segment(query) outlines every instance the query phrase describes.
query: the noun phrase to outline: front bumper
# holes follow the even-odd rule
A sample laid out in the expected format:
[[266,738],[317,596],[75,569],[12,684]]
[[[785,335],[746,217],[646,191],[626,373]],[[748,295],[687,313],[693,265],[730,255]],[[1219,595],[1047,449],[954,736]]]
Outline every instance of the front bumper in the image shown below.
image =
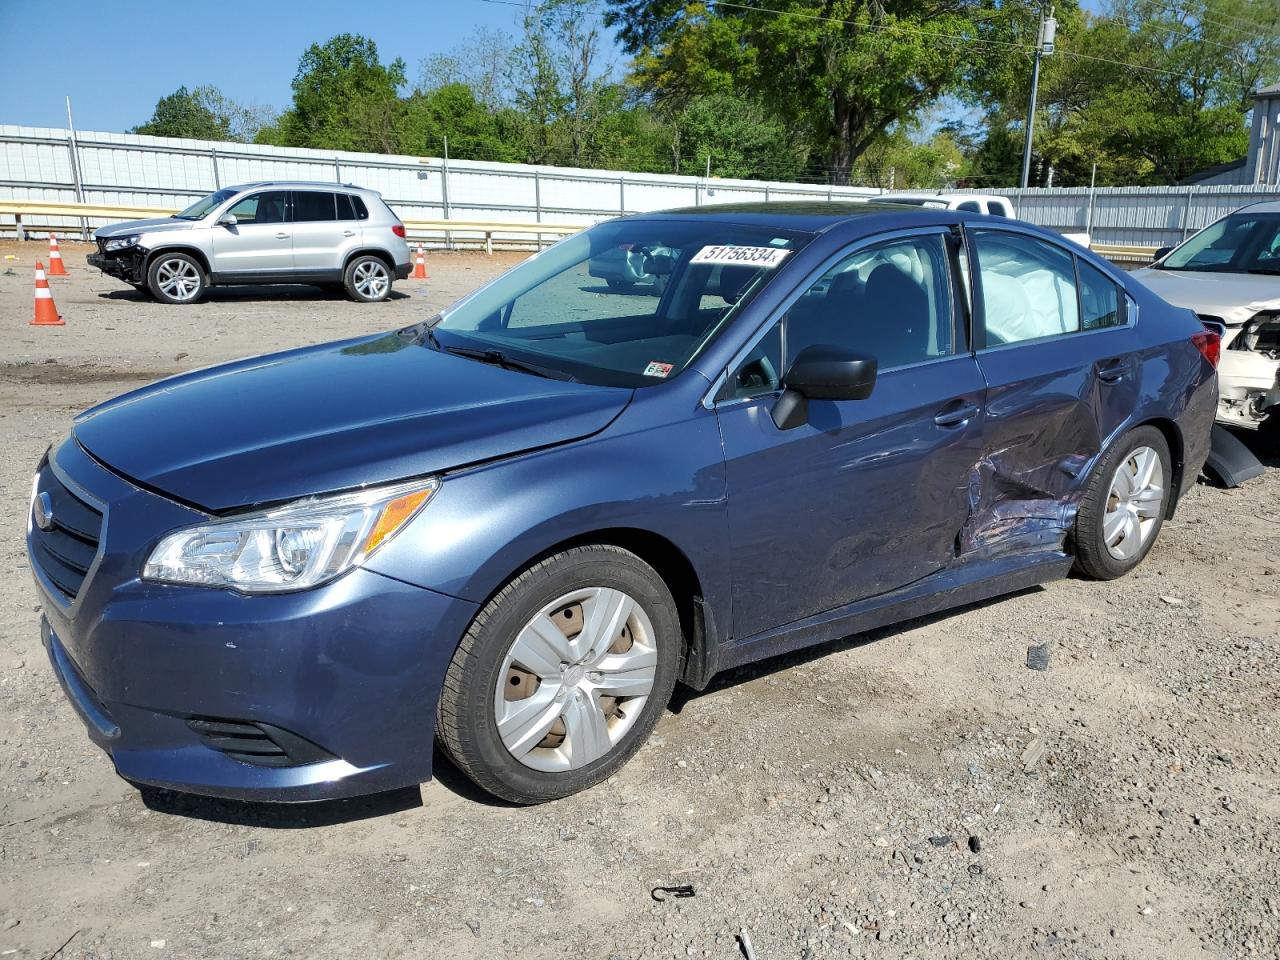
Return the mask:
[[143,283],[143,265],[145,261],[145,253],[134,247],[116,254],[93,253],[85,257],[89,266],[99,269],[104,273],[130,283]]
[[[347,797],[416,784],[430,778],[436,699],[449,658],[477,606],[359,568],[325,587],[293,594],[248,597],[227,591],[152,584],[137,580],[137,556],[182,514],[201,515],[136,488],[97,465],[70,440],[53,455],[54,468],[71,490],[91,492],[106,506],[101,554],[79,591],[70,602],[42,574],[28,536],[28,554],[44,603],[42,637],[56,675],[86,725],[90,738],[110,754],[119,774],[130,781],[200,794],[248,800],[295,801]],[[287,744],[305,743],[319,749],[304,762],[269,765],[237,758],[208,731],[211,721],[219,732],[226,725],[261,725]]]

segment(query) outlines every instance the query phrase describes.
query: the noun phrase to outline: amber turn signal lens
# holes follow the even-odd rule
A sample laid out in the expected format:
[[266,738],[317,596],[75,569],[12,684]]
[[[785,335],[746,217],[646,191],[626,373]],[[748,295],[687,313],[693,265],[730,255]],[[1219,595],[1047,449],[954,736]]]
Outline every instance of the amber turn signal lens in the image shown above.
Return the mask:
[[435,491],[435,486],[408,493],[388,502],[366,540],[363,551],[365,555],[372,553],[380,544],[395,534],[418,510]]

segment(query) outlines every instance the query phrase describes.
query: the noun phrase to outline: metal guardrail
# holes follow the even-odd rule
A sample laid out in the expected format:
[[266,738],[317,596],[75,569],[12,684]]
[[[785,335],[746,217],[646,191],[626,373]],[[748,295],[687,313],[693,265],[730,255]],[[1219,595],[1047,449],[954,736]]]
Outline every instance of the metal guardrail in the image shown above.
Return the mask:
[[[0,201],[0,215],[14,216],[19,239],[26,239],[26,229],[34,225],[23,218],[42,217],[76,217],[84,219],[128,220],[167,217],[176,211],[170,208],[35,201]],[[483,236],[487,254],[492,252],[494,234],[504,234],[562,236],[573,234],[585,229],[585,225],[537,223],[511,223],[492,221],[468,221],[448,219],[402,219],[407,231],[417,240],[420,236],[443,234],[448,238],[456,234],[478,234]]]
[[1093,244],[1089,245],[1092,251],[1109,260],[1122,262],[1149,263],[1155,260],[1155,254],[1158,248],[1153,246],[1106,244]]

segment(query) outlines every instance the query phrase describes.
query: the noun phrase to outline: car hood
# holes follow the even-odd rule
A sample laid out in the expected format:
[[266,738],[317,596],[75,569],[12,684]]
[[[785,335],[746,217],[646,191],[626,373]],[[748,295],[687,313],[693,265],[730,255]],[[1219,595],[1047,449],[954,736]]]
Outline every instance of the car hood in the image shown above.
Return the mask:
[[1198,314],[1220,317],[1228,325],[1242,324],[1260,311],[1280,308],[1280,276],[1252,274],[1205,272],[1143,268],[1131,274],[1152,291],[1173,305],[1189,308]]
[[176,230],[189,230],[200,222],[170,217],[164,217],[123,222],[96,228],[95,237],[104,239],[143,233],[166,232]]
[[162,380],[88,410],[77,418],[73,433],[83,448],[110,468],[138,484],[213,512],[420,476],[577,439],[602,430],[627,406],[632,390],[564,382],[508,370],[434,350],[407,336],[391,333],[246,360]]

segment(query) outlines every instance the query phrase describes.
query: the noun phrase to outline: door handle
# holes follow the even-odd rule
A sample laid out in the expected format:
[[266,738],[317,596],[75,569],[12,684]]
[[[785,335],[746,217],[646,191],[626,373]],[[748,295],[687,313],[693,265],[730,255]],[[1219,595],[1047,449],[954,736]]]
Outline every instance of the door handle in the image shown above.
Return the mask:
[[937,414],[934,418],[935,424],[942,427],[962,426],[979,413],[979,407],[971,403],[964,403],[959,406],[949,405]]
[[351,237],[355,235],[355,232],[351,230],[343,230],[343,237]]
[[1127,365],[1125,361],[1117,358],[1109,360],[1099,361],[1096,365],[1096,372],[1099,380],[1108,383],[1114,383],[1123,379],[1127,371]]
[[287,239],[290,235],[285,232],[279,232],[275,235],[277,239]]

